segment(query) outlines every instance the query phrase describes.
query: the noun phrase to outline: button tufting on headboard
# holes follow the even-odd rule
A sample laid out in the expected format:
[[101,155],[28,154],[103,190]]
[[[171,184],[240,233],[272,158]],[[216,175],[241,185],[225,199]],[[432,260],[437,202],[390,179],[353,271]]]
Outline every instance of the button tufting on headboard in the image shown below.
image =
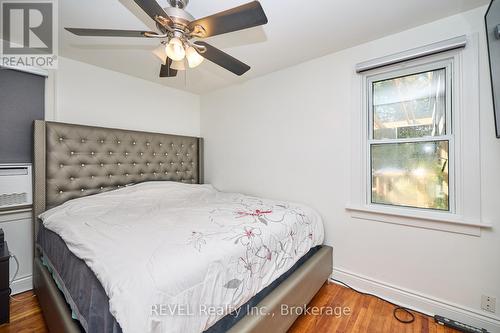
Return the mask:
[[199,138],[94,127],[59,123],[45,122],[46,144],[46,204],[47,208],[53,207],[73,198],[85,196],[123,187],[132,184],[147,181],[166,180],[170,181],[200,183],[199,166]]

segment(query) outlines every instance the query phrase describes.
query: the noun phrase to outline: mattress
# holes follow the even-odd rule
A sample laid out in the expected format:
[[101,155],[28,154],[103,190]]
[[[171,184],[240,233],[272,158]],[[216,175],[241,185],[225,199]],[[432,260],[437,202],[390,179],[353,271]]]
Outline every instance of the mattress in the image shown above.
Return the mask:
[[[233,313],[292,269],[309,250],[323,243],[323,229],[321,218],[314,210],[302,205],[251,197],[235,193],[223,193],[208,185],[196,185],[167,182],[148,182],[114,191],[72,200],[41,215],[44,226],[62,238],[69,251],[90,269],[108,297],[108,310],[120,325],[112,324],[124,332],[201,332],[216,326],[224,317]],[[58,272],[53,259],[46,255],[48,265],[53,267],[54,275],[62,277],[64,272]],[[76,316],[88,315],[89,305],[75,312]],[[101,314],[103,322],[111,325],[109,318]],[[82,327],[88,326],[89,320],[83,320]]]
[[60,236],[40,225],[37,237],[37,246],[42,254],[42,262],[48,269],[52,275],[56,284],[63,294],[72,311],[73,318],[78,320],[84,331],[88,333],[122,333],[121,328],[109,310],[109,300],[101,284],[96,277],[83,260],[76,257],[68,248]]
[[[76,257],[68,248],[60,236],[41,225],[37,236],[37,246],[42,254],[41,260],[50,272],[56,284],[61,291],[72,311],[73,318],[79,322],[84,332],[91,333],[122,333],[121,328],[109,310],[109,300],[101,284],[84,261]],[[288,270],[270,285],[262,290],[232,314],[227,315],[212,326],[204,333],[222,333],[226,332],[247,314],[251,308],[255,306],[268,295],[322,247],[318,246],[313,248]]]

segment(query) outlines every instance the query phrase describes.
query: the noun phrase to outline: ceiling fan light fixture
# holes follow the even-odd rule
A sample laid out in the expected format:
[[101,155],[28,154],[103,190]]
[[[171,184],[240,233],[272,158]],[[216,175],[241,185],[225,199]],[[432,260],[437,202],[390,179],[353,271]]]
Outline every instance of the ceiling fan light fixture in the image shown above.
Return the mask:
[[[260,26],[268,23],[267,17],[259,1],[257,0],[201,18],[196,19],[185,9],[190,0],[161,0],[162,4],[166,2],[171,5],[164,8],[155,0],[132,0],[148,16],[156,23],[157,30],[151,31],[104,29],[64,28],[74,35],[94,37],[118,37],[158,39],[162,45],[153,52],[162,64],[159,77],[176,77],[177,71],[199,66],[205,59],[239,76],[250,70],[250,66],[203,41],[192,42],[193,38],[202,39]],[[172,62],[182,62],[177,63],[172,66]]]
[[184,46],[182,42],[179,38],[175,37],[170,40],[165,49],[168,57],[175,61],[180,61],[184,59],[186,55],[186,50],[185,52]]
[[182,71],[186,70],[185,61],[183,60],[179,60],[181,61],[172,61],[170,68],[178,71]]
[[186,51],[186,57],[190,68],[194,68],[198,66],[203,62],[204,58],[198,53],[194,47],[190,46],[189,46]]

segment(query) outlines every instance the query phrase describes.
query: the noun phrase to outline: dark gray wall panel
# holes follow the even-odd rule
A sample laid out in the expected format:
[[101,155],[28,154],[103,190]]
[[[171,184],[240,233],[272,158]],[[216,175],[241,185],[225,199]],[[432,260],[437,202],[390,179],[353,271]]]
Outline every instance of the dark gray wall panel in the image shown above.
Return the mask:
[[32,158],[32,146],[33,138],[32,129],[34,120],[44,120],[45,77],[18,71],[0,68],[0,163],[30,163]]

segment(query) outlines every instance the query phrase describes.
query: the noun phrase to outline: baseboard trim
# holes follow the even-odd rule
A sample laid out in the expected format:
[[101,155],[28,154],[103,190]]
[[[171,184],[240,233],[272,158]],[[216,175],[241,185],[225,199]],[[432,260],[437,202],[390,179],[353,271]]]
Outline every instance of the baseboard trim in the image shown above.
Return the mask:
[[12,295],[18,294],[33,289],[33,284],[32,275],[27,276],[23,277],[17,279],[13,281],[11,285]]
[[417,310],[432,316],[436,314],[460,321],[473,326],[486,329],[490,332],[495,333],[500,333],[500,317],[491,314],[483,313],[477,310],[455,304],[436,298],[396,286],[339,268],[334,268],[332,277],[344,282],[361,291],[368,292],[384,298],[397,304]]

